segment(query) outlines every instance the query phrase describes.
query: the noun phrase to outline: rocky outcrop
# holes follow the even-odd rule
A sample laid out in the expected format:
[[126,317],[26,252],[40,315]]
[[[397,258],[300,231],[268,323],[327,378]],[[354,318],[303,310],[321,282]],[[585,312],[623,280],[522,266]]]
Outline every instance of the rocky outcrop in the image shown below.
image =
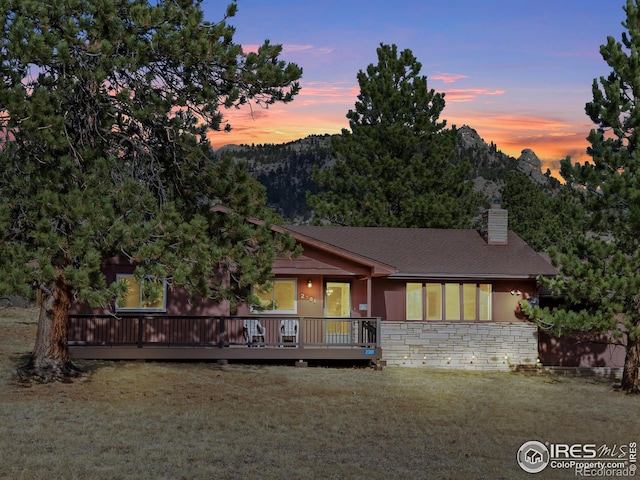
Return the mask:
[[548,182],[548,177],[541,172],[542,165],[540,160],[532,149],[524,149],[518,159],[517,168],[531,178],[531,180],[539,184],[544,184]]

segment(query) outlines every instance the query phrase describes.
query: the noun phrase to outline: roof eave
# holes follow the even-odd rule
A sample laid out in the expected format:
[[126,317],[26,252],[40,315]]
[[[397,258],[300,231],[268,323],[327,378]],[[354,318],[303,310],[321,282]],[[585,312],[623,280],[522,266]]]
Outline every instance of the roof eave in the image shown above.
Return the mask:
[[549,276],[551,275],[539,274],[486,274],[442,273],[431,272],[427,273],[398,273],[387,276],[389,279],[398,280],[432,279],[454,280],[463,280],[467,279],[472,280],[529,280],[536,279],[540,276]]

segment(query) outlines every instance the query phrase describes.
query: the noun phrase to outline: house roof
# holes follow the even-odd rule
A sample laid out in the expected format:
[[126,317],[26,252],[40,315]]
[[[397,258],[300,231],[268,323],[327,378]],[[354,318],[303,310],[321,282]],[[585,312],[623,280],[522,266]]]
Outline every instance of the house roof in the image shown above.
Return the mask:
[[556,276],[557,271],[542,255],[536,252],[514,232],[508,231],[508,245],[488,245],[477,230],[364,227],[307,226],[286,226],[292,235],[302,243],[322,244],[339,255],[351,255],[364,258],[376,264],[391,266],[396,270],[393,274],[389,268],[386,274],[393,278],[431,277],[436,278],[534,278],[540,275]]

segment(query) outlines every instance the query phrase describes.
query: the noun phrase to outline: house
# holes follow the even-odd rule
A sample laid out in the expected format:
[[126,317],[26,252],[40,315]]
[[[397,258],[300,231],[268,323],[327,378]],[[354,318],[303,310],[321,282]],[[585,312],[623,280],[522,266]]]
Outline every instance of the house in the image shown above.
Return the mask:
[[[380,316],[382,357],[387,365],[430,366],[482,369],[507,369],[514,365],[527,364],[535,365],[538,360],[538,329],[520,314],[519,303],[522,299],[538,295],[538,275],[553,276],[558,272],[548,261],[507,228],[507,211],[500,208],[491,208],[483,215],[483,230],[422,229],[306,226],[289,228],[293,235],[305,248],[302,259],[280,260],[275,265],[276,278],[299,277],[294,264],[306,261],[305,272],[312,284],[319,284],[325,290],[314,290],[309,295],[326,299],[322,307],[331,308],[329,292],[334,290],[336,282],[351,290],[350,316]],[[341,266],[340,271],[333,271],[336,256],[354,262],[353,267]],[[358,267],[366,267],[368,272],[358,271]],[[312,261],[318,273],[312,271]]]
[[[507,211],[495,206],[484,213],[482,230],[314,226],[290,226],[285,228],[303,248],[303,254],[293,259],[278,258],[273,266],[273,286],[267,291],[256,291],[266,310],[257,313],[242,305],[233,317],[224,305],[207,304],[187,307],[184,296],[158,285],[138,285],[133,277],[133,266],[114,263],[104,267],[108,278],[131,282],[128,294],[114,314],[86,310],[79,306],[70,317],[69,344],[72,356],[79,358],[159,358],[303,360],[366,360],[390,365],[433,366],[481,369],[506,369],[523,364],[535,365],[538,361],[538,328],[520,315],[519,302],[524,298],[538,296],[538,276],[558,273],[554,267],[508,228]],[[144,290],[156,293],[145,297]]]

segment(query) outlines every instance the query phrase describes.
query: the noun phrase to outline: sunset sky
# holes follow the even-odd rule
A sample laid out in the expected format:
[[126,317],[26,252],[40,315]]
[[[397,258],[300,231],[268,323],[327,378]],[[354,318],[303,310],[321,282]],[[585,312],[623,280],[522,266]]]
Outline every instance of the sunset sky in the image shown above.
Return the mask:
[[[598,52],[609,36],[621,39],[624,0],[398,0],[393,2],[380,0],[277,0],[238,0],[238,14],[228,22],[236,27],[235,40],[249,50],[266,40],[283,45],[282,60],[296,63],[303,68],[302,91],[291,104],[271,106],[268,110],[259,108],[225,111],[226,120],[233,126],[231,133],[217,132],[210,137],[215,148],[232,143],[283,143],[313,134],[338,133],[349,125],[345,113],[354,106],[359,89],[356,78],[357,72],[377,61],[376,49],[380,43],[396,44],[400,50],[409,48],[422,64],[421,74],[428,76],[428,87],[445,93],[446,106],[442,116],[452,126],[470,125],[488,143],[492,141],[505,153],[517,157],[524,148],[532,148],[543,162],[543,169],[556,170],[558,161],[570,155],[574,161],[585,160],[586,138],[593,125],[584,112],[585,103],[592,99],[592,80],[611,72]],[[223,16],[227,1],[203,0],[206,20],[219,21]]]

